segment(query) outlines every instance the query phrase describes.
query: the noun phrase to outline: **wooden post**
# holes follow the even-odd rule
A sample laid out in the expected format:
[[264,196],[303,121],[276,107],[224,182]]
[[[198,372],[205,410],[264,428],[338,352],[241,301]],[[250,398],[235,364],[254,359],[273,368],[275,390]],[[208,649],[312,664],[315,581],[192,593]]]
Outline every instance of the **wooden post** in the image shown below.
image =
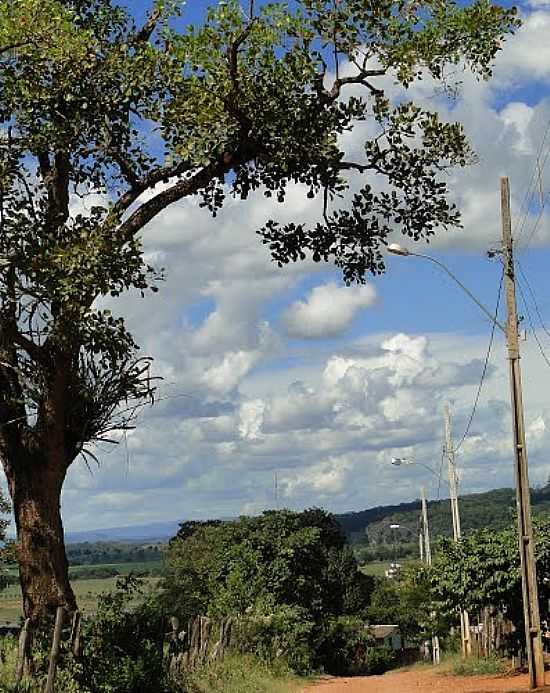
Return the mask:
[[504,280],[507,308],[507,325],[506,329],[513,424],[514,457],[517,503],[518,529],[526,645],[531,690],[545,685],[545,681],[537,582],[537,576],[532,525],[527,452],[523,406],[517,307],[515,289],[515,270],[512,243],[509,178],[501,178],[501,206],[504,264]]
[[49,667],[47,681],[45,689],[45,693],[54,693],[55,676],[59,657],[61,636],[62,632],[65,611],[64,607],[60,606],[57,609],[52,644],[49,663]]
[[71,650],[75,658],[80,657],[81,651],[81,641],[80,637],[81,623],[81,615],[80,611],[76,610],[73,615],[72,625],[71,627],[70,644]]
[[16,683],[19,684],[22,679],[25,661],[28,655],[27,648],[30,626],[30,619],[27,618],[24,623],[19,636],[18,652],[15,677],[16,679]]

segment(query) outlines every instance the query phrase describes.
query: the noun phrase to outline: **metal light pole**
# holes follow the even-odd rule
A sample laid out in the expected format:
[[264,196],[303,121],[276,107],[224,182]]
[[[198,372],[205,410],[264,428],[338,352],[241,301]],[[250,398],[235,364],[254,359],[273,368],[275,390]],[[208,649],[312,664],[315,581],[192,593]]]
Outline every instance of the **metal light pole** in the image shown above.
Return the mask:
[[[452,519],[453,537],[455,542],[459,540],[461,536],[461,528],[458,501],[458,487],[457,474],[450,425],[450,413],[447,407],[445,411],[446,417],[446,441],[444,450],[448,458],[449,492]],[[461,636],[461,645],[463,656],[471,656],[471,648],[469,614],[465,609],[460,614]],[[419,465],[431,472],[433,475],[439,477],[436,471],[426,464],[407,458],[392,457],[391,462],[393,466],[400,466]],[[422,535],[420,538],[421,554],[422,554]],[[431,565],[431,555],[429,562]]]
[[[453,536],[455,543],[461,540],[461,526],[458,499],[458,479],[453,441],[452,436],[452,428],[450,407],[448,403],[444,406],[445,422],[445,446],[444,450],[447,457],[448,467],[450,498],[451,510],[453,525]],[[468,611],[465,609],[460,612],[462,653],[465,658],[471,655],[470,625]]]
[[511,227],[509,178],[501,178],[501,205],[505,291],[507,307],[507,320],[506,327],[499,322],[497,316],[492,314],[442,262],[430,256],[411,252],[397,244],[390,244],[387,251],[402,256],[417,256],[435,263],[451,277],[506,336],[508,353],[513,427],[514,453],[518,523],[518,533],[522,581],[522,591],[527,651],[531,690],[545,685],[544,667],[537,584],[529,488],[527,450],[526,444],[521,376],[517,308],[515,290],[515,273]]
[[[421,490],[422,526],[422,533],[423,537],[425,561],[428,566],[432,566],[432,560],[428,517],[426,496],[424,486]],[[432,635],[432,656],[434,665],[438,665],[440,662],[440,652],[439,639],[437,635]]]

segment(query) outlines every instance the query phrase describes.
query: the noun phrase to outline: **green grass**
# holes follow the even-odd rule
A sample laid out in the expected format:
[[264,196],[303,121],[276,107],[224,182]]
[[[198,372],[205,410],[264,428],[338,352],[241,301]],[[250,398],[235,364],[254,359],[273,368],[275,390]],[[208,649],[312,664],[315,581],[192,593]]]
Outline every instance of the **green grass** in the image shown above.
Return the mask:
[[[80,609],[84,613],[89,613],[94,611],[96,607],[98,596],[115,588],[117,577],[109,578],[83,579],[75,580],[71,583]],[[22,614],[21,594],[19,585],[11,585],[0,592],[0,623],[11,622],[17,622]],[[159,578],[142,578],[145,584],[151,587],[157,584]],[[125,566],[134,565],[142,565],[140,564],[120,564]]]
[[222,663],[213,665],[186,676],[185,681],[186,689],[191,693],[297,693],[303,689],[305,681],[293,676],[284,669],[278,670],[270,668],[253,656],[228,654]]
[[123,562],[121,563],[108,563],[84,565],[71,565],[69,570],[73,571],[84,572],[99,568],[114,568],[121,575],[127,575],[131,573],[137,573],[159,569],[163,567],[164,563],[161,559],[157,561]]
[[473,656],[465,659],[459,654],[449,654],[444,657],[439,669],[442,673],[446,673],[458,676],[472,676],[495,675],[503,674],[508,670],[509,666],[506,660],[493,656],[486,658]]
[[505,662],[501,659],[496,657],[480,658],[471,657],[465,660],[458,661],[453,667],[453,673],[458,676],[498,675],[504,673],[507,667]]

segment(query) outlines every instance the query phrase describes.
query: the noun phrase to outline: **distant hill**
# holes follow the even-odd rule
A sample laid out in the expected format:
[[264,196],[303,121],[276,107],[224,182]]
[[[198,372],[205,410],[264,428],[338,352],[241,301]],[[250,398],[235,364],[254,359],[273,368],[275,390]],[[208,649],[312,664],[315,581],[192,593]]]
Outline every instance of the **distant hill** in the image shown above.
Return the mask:
[[[390,524],[399,524],[416,532],[420,510],[420,499],[412,502],[396,505],[380,506],[362,511],[340,514],[336,517],[352,543],[362,543],[383,542]],[[459,500],[462,532],[482,527],[488,527],[497,530],[513,523],[516,516],[515,490],[510,488],[501,488],[482,493],[462,495]],[[432,536],[452,536],[452,528],[449,499],[428,502],[430,529]],[[531,491],[532,505],[534,515],[550,515],[550,485]]]
[[[420,500],[410,502],[376,507],[359,511],[337,514],[336,518],[349,538],[354,544],[380,540],[380,535],[391,524],[400,524],[416,531],[420,509]],[[482,493],[462,495],[459,500],[462,530],[467,531],[481,526],[499,529],[512,523],[515,517],[515,490],[508,488],[501,488]],[[67,543],[96,542],[143,542],[166,541],[176,534],[182,520],[136,525],[65,533]],[[452,532],[449,499],[428,502],[431,536],[451,536]],[[534,515],[550,514],[550,485],[531,491]]]
[[166,522],[158,522],[147,524],[122,527],[117,527],[84,531],[66,532],[66,539],[67,543],[98,542],[104,541],[109,542],[116,541],[127,542],[164,541],[169,539],[176,534],[181,521],[170,521]]

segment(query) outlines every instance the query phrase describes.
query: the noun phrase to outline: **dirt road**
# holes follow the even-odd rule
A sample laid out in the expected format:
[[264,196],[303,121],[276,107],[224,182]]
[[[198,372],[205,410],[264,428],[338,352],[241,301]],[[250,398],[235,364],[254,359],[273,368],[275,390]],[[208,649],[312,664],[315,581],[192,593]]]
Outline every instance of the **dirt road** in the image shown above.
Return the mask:
[[[425,691],[431,693],[522,693],[528,690],[528,675],[512,675],[497,677],[491,676],[469,677],[460,677],[438,674],[429,670],[413,670],[407,671],[393,671],[381,676],[329,679],[310,685],[304,689],[302,693],[421,693]],[[550,683],[550,672],[547,672],[547,683]],[[550,686],[548,686],[541,690],[550,692]]]

